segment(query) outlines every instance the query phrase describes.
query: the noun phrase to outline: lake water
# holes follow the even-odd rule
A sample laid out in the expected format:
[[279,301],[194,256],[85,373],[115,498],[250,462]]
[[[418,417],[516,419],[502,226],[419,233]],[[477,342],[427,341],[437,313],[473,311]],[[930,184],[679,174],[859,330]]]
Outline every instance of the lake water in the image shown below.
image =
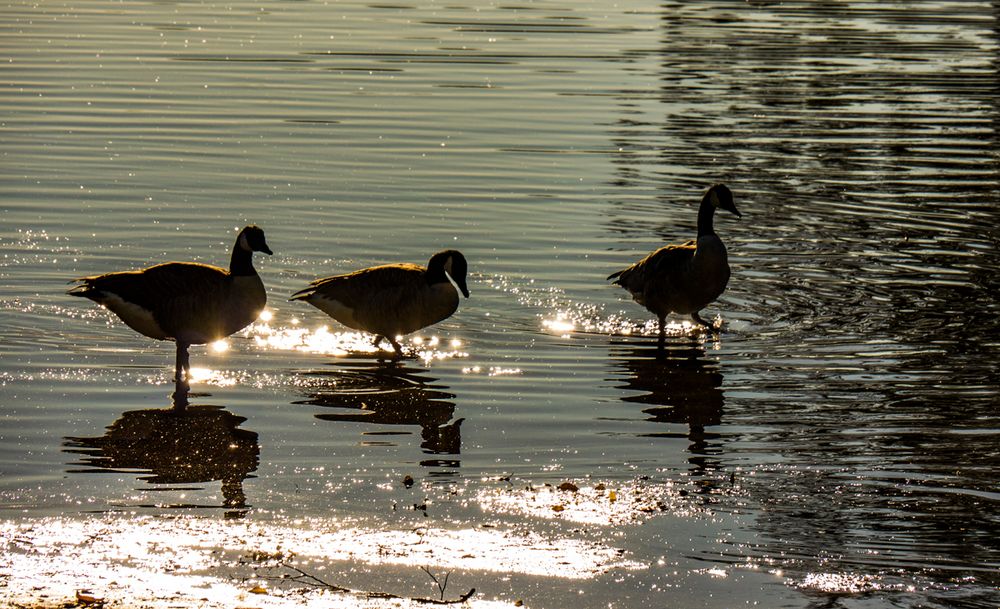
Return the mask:
[[[454,599],[476,587],[469,604],[482,607],[956,607],[1000,607],[1000,252],[1000,93],[1000,6],[995,2],[585,2],[571,1],[20,2],[1,7],[0,160],[0,600],[2,606],[56,606],[79,595],[157,606],[426,606],[403,598],[368,598],[359,592]],[[139,336],[103,309],[63,294],[70,278],[180,259],[225,265],[236,231],[248,222],[262,225],[275,256],[255,259],[269,294],[268,316],[218,349],[194,347],[193,405],[184,416],[169,412],[174,348]],[[287,296],[315,278],[391,261],[420,262],[444,247],[460,249],[471,263],[470,294],[454,316],[406,343],[416,356],[396,365],[377,362],[364,338]],[[699,196],[716,181],[730,185],[744,218],[720,214],[715,227],[729,248],[733,276],[726,293],[704,313],[725,323],[716,337],[674,324],[660,353],[650,315],[603,279],[659,245],[693,238]],[[333,592],[305,574],[360,593]]]

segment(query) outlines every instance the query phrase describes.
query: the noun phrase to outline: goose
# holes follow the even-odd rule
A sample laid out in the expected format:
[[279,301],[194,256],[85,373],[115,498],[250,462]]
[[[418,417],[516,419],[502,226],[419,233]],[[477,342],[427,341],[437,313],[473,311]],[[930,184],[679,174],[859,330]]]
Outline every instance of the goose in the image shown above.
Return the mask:
[[466,282],[467,262],[464,256],[456,250],[446,250],[433,254],[426,268],[415,264],[399,263],[374,266],[350,273],[314,280],[308,287],[293,293],[290,301],[302,300],[319,309],[345,326],[375,335],[374,345],[377,349],[383,339],[387,339],[395,350],[395,359],[402,358],[402,348],[395,337],[415,332],[450,317],[457,309],[459,302],[458,292],[449,280],[449,275],[467,299],[470,295]]
[[702,199],[698,214],[697,240],[661,247],[639,261],[610,275],[607,279],[629,291],[635,301],[657,316],[659,324],[659,336],[663,338],[665,318],[669,313],[687,314],[697,323],[711,329],[713,325],[700,317],[699,311],[720,296],[726,288],[730,275],[726,249],[722,241],[714,231],[713,222],[716,209],[726,210],[741,218],[741,214],[734,204],[732,192],[723,183],[709,187]]
[[229,270],[205,264],[189,262],[168,262],[143,269],[83,277],[72,281],[79,284],[69,290],[68,294],[89,299],[109,309],[136,332],[157,340],[173,340],[176,344],[175,382],[179,396],[187,392],[190,366],[188,349],[190,345],[217,341],[247,326],[257,318],[266,304],[266,294],[263,284],[252,263],[253,251],[272,255],[260,227],[250,225],[241,230],[233,247]]

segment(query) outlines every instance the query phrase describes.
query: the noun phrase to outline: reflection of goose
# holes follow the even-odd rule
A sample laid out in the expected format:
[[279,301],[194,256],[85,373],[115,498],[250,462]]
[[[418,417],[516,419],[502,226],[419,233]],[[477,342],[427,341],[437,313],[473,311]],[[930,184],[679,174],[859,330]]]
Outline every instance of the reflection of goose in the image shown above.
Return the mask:
[[[665,346],[662,338],[656,343],[632,345],[613,360],[615,367],[623,370],[627,375],[625,383],[617,388],[638,391],[643,393],[621,396],[623,402],[641,404],[649,422],[688,425],[688,461],[692,467],[692,474],[700,476],[722,467],[718,455],[722,451],[718,433],[706,432],[706,427],[721,424],[724,404],[724,395],[721,389],[723,378],[718,361],[706,359],[704,348],[700,342],[686,339],[679,343],[671,342]],[[673,433],[654,433],[642,435],[660,437],[679,437]],[[711,488],[711,475],[702,478],[706,490]]]
[[[335,370],[305,373],[323,381],[311,389],[306,400],[297,402],[344,410],[343,412],[316,414],[318,420],[358,422],[376,425],[419,425],[421,429],[421,447],[426,453],[438,455],[459,455],[461,442],[460,429],[463,419],[452,420],[456,404],[450,401],[455,395],[441,390],[447,388],[430,384],[436,380],[422,375],[423,370],[411,368],[396,364],[387,366],[367,366],[361,363],[341,362]],[[423,461],[422,465],[459,465],[457,460]]]
[[82,283],[68,291],[70,295],[88,298],[108,308],[134,330],[150,338],[176,341],[176,362],[175,377],[179,397],[186,393],[190,366],[188,348],[191,344],[203,344],[221,339],[245,327],[256,319],[266,304],[265,288],[252,263],[252,253],[258,251],[271,255],[262,230],[255,226],[247,226],[239,234],[233,248],[229,270],[198,263],[170,262],[135,271],[117,272],[81,278],[75,281]]
[[398,359],[403,354],[396,337],[417,331],[446,319],[456,311],[459,303],[458,293],[449,280],[450,275],[466,298],[470,296],[466,283],[467,261],[459,251],[447,250],[434,254],[426,268],[414,264],[404,263],[375,266],[351,273],[315,280],[308,287],[293,294],[291,300],[302,300],[318,308],[347,327],[375,334],[375,347],[385,338],[391,343]]
[[67,437],[65,444],[67,452],[83,455],[80,463],[94,468],[74,471],[80,473],[105,471],[139,470],[153,475],[143,478],[151,484],[189,484],[221,480],[225,507],[245,507],[246,501],[242,483],[258,466],[259,447],[256,432],[237,428],[246,419],[214,406],[196,405],[181,409],[151,409],[126,412],[110,426],[103,437]]
[[686,342],[666,347],[640,347],[628,350],[615,364],[627,371],[628,379],[620,388],[645,392],[638,395],[623,396],[621,401],[649,405],[642,411],[650,416],[649,421],[687,424],[693,437],[702,434],[705,427],[720,424],[725,399],[721,388],[723,378],[717,362],[705,359],[703,346],[696,342]]
[[726,248],[714,231],[713,222],[715,210],[721,208],[741,217],[734,203],[731,191],[724,185],[718,184],[711,187],[703,197],[698,213],[698,236],[696,241],[662,247],[630,266],[607,277],[631,293],[633,299],[658,317],[660,337],[664,335],[665,318],[669,313],[689,314],[694,321],[711,329],[711,324],[700,317],[699,311],[720,296],[726,288],[730,275]]

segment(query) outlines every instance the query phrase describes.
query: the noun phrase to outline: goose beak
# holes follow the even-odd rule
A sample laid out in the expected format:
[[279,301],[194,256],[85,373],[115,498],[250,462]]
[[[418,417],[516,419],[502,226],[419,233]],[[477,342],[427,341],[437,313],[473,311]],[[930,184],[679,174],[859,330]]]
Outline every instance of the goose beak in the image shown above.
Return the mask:
[[273,254],[272,250],[268,247],[266,243],[265,243],[261,245],[261,249],[258,251],[260,251],[268,255],[273,255]]
[[455,281],[463,295],[468,299],[470,295],[466,282],[464,278],[459,281]]

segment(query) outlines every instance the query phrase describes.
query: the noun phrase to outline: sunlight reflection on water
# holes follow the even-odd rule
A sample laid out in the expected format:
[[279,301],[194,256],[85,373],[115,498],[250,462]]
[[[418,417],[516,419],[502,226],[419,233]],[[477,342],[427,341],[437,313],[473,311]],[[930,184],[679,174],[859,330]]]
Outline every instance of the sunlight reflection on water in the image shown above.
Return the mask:
[[518,488],[498,489],[483,488],[475,497],[485,511],[551,519],[559,519],[588,525],[620,525],[643,520],[663,512],[689,517],[700,511],[689,502],[685,500],[672,485],[630,483],[613,485],[602,483],[580,486],[566,481],[557,487],[548,484],[540,486],[530,485]]
[[[158,607],[180,602],[210,607],[230,606],[234,599],[247,599],[250,592],[255,604],[272,603],[286,596],[300,603],[305,598],[287,573],[297,567],[333,582],[344,564],[390,565],[417,572],[417,564],[434,571],[462,569],[452,575],[454,580],[477,581],[484,572],[531,575],[586,580],[612,569],[643,569],[648,566],[622,557],[622,551],[600,543],[571,537],[550,537],[522,530],[490,528],[443,529],[423,526],[410,530],[368,530],[332,520],[301,520],[292,526],[185,517],[124,519],[111,517],[79,521],[53,518],[26,524],[0,523],[0,568],[9,575],[8,600],[33,599],[39,586],[46,588],[48,600],[73,599],[77,590],[90,589],[106,593],[120,589],[119,581],[129,581],[129,600]],[[473,599],[472,606],[486,606],[483,600]]]
[[[271,514],[351,515],[405,545],[408,525],[466,529],[462,511],[484,513],[556,542],[602,531],[638,561],[665,566],[590,581],[489,577],[497,599],[556,589],[531,607],[661,606],[665,587],[706,607],[823,605],[995,607],[997,546],[997,319],[997,11],[995,2],[624,2],[440,3],[270,2],[239,5],[87,0],[73,3],[15,2],[3,12],[9,86],[3,88],[4,227],[0,231],[1,504],[17,521],[54,514],[86,521],[93,512],[209,513],[243,502],[226,487],[246,484],[248,518],[269,527]],[[273,304],[249,330],[192,352],[199,402],[210,392],[227,416],[180,419],[164,409],[173,345],[139,337],[106,311],[64,296],[71,277],[180,259],[223,264],[233,242],[223,233],[246,221],[263,225],[276,252],[257,267]],[[447,323],[404,340],[408,359],[396,365],[366,337],[283,301],[313,277],[391,260],[419,261],[439,246],[461,248],[473,269],[474,294]],[[674,316],[665,350],[655,350],[656,320],[603,277],[656,247],[695,236],[699,191],[716,179],[732,184],[746,219],[718,224],[734,271],[728,290],[704,315],[724,322],[721,339]],[[366,493],[406,474],[436,485],[467,482],[468,494],[401,524],[399,512]],[[196,470],[235,438],[244,440],[236,459],[162,490],[170,472]],[[647,475],[651,502],[633,501],[628,480]],[[535,490],[487,485],[498,473],[521,477]],[[264,606],[235,585],[227,606]],[[698,495],[711,516],[693,515],[681,492]],[[543,485],[582,480],[576,494]],[[109,529],[142,536],[142,526]],[[136,579],[180,576],[163,570]]]
[[[312,329],[302,326],[298,318],[292,318],[289,326],[273,326],[274,315],[268,311],[242,333],[251,338],[258,349],[277,351],[292,351],[341,357],[352,355],[368,355],[389,356],[393,352],[374,346],[372,334],[353,331],[331,331],[329,326],[323,325]],[[459,338],[443,340],[437,336],[416,335],[409,337],[396,337],[406,350],[426,364],[441,360],[468,357],[468,353],[461,350],[463,343]]]

